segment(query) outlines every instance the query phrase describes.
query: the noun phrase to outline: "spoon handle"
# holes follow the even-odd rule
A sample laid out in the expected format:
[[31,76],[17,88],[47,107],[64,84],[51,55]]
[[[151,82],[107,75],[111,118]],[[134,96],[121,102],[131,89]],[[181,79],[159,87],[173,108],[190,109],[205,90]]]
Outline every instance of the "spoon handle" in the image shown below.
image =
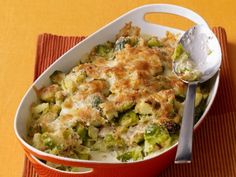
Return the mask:
[[184,110],[179,139],[176,156],[175,159],[175,163],[189,163],[191,162],[192,154],[192,146],[193,134],[194,114],[194,107],[195,95],[197,86],[197,82],[192,82],[188,84],[188,86],[186,98],[184,105]]

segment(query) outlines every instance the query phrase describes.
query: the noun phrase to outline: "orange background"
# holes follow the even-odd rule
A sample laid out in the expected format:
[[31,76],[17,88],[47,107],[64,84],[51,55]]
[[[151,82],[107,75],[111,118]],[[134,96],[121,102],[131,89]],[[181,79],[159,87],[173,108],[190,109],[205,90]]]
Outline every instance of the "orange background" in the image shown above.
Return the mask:
[[[127,11],[144,4],[151,3],[168,3],[180,5],[194,10],[206,19],[210,26],[223,26],[226,30],[228,36],[229,48],[229,52],[232,74],[234,85],[236,84],[236,73],[233,69],[236,65],[236,60],[234,60],[236,56],[236,4],[235,0],[219,0],[215,1],[205,0],[165,0],[161,1],[157,0],[118,0],[114,1],[110,0],[88,0],[84,1],[78,0],[8,0],[0,0],[0,162],[0,177],[18,177],[22,175],[23,164],[24,156],[23,151],[18,142],[15,136],[13,129],[14,114],[21,99],[25,92],[32,82],[33,77],[37,36],[45,32],[54,34],[75,36],[80,35],[88,35]],[[192,24],[188,21],[166,15],[148,15],[148,20],[166,25],[179,27],[185,29]]]

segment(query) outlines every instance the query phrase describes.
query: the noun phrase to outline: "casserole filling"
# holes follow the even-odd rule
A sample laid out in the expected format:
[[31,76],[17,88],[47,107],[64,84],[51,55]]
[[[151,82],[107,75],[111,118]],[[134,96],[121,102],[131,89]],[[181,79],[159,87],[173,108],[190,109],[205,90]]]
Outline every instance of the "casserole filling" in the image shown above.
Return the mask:
[[[172,71],[172,56],[176,46],[176,37],[167,31],[166,38],[160,39],[156,36],[140,35],[140,28],[131,25],[131,23],[127,23],[116,36],[116,41],[108,42],[95,46],[88,55],[81,59],[81,62],[68,73],[64,73],[60,71],[55,71],[50,77],[52,84],[39,90],[38,91],[39,102],[33,104],[31,108],[32,115],[29,124],[28,140],[31,145],[40,150],[55,155],[72,158],[90,160],[103,160],[111,156],[116,160],[123,162],[141,160],[154,153],[157,153],[169,147],[177,141],[181,124],[182,114],[186,91],[186,85],[180,80],[175,75]],[[203,86],[198,86],[195,103],[196,109],[196,117],[200,117],[205,107],[206,100],[208,96],[208,90]],[[56,168],[67,170],[65,167],[54,164]],[[52,166],[53,164],[47,163]]]

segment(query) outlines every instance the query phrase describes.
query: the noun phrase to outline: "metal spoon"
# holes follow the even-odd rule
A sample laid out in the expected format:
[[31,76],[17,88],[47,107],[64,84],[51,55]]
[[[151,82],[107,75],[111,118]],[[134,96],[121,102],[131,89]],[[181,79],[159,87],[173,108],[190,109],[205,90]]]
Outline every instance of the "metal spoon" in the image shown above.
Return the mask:
[[[193,137],[194,115],[194,103],[196,91],[197,84],[200,83],[205,82],[216,74],[221,64],[221,49],[218,41],[213,32],[209,28],[208,26],[202,25],[197,25],[185,32],[179,41],[182,45],[186,52],[190,53],[190,58],[196,66],[196,69],[201,72],[201,76],[198,81],[191,82],[181,79],[183,82],[188,83],[188,87],[187,91],[186,98],[184,105],[184,109],[182,123],[181,127],[179,140],[176,157],[175,159],[175,163],[190,163],[192,158],[192,141]],[[178,77],[178,73],[176,73],[176,64],[174,61],[173,65],[173,69]]]

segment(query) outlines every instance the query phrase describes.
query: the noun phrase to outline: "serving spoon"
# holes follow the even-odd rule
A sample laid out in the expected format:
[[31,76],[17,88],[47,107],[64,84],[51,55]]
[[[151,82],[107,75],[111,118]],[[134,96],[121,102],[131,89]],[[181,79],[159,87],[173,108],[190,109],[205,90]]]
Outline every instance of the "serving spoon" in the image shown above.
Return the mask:
[[180,39],[179,42],[187,53],[189,54],[189,59],[194,63],[196,70],[200,71],[201,75],[198,79],[193,81],[183,80],[183,78],[179,76],[179,73],[177,73],[177,65],[174,60],[173,66],[173,70],[177,76],[184,82],[188,84],[187,92],[186,95],[186,99],[184,103],[184,109],[183,116],[180,133],[179,141],[176,154],[175,163],[190,163],[192,158],[192,145],[193,137],[194,115],[194,105],[196,90],[198,84],[206,81],[213,77],[219,70],[221,63],[221,49],[218,41],[213,32],[209,28],[208,26],[204,25],[197,25],[192,28],[186,31]]

